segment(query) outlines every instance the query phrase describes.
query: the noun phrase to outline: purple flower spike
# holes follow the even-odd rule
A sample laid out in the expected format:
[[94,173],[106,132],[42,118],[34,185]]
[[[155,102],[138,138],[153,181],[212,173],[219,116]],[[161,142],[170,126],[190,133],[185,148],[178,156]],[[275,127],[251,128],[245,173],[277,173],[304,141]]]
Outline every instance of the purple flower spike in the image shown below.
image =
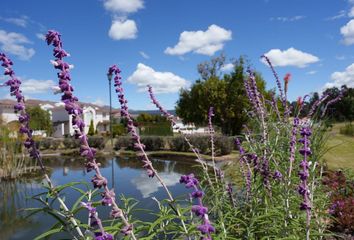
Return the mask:
[[202,219],[203,223],[203,224],[199,225],[197,228],[201,233],[207,235],[202,238],[203,239],[212,239],[210,234],[216,231],[215,230],[214,228],[210,223],[208,216],[208,208],[204,206],[203,205],[202,199],[204,195],[204,194],[198,187],[199,182],[197,178],[195,178],[194,174],[191,174],[187,175],[182,175],[180,179],[180,183],[184,183],[187,188],[193,188],[195,192],[192,192],[191,196],[198,201],[198,205],[193,205],[191,209],[191,210],[194,214]]
[[300,168],[298,175],[299,175],[301,181],[299,185],[298,190],[299,194],[303,197],[303,201],[300,205],[300,210],[302,210],[306,211],[306,231],[307,239],[309,239],[310,229],[311,212],[310,191],[308,187],[307,179],[310,177],[309,168],[308,158],[311,154],[311,150],[309,146],[310,142],[308,138],[311,134],[311,130],[309,126],[305,125],[301,129],[300,133],[303,138],[299,141],[303,144],[303,148],[299,150],[300,154],[303,155],[303,160],[301,161],[299,166]]
[[[99,166],[96,162],[95,156],[96,154],[96,150],[90,147],[88,143],[88,139],[85,132],[85,125],[82,117],[83,111],[79,104],[78,99],[74,94],[74,89],[71,84],[71,80],[70,73],[71,65],[64,60],[64,58],[70,55],[63,49],[63,45],[60,33],[50,29],[46,35],[46,41],[48,45],[54,46],[53,53],[55,59],[51,61],[55,69],[58,69],[57,77],[58,75],[58,91],[62,93],[61,101],[65,104],[65,109],[72,117],[72,121],[75,132],[74,137],[80,140],[80,154],[86,158],[86,162],[85,165],[87,172],[94,171],[95,175],[91,180],[93,184],[94,188],[103,188],[104,192],[101,194],[103,198],[101,202],[103,205],[107,205],[112,207],[111,215],[114,217],[120,217],[125,225],[126,226],[130,225],[127,220],[124,214],[117,214],[121,211],[115,201],[115,195],[113,190],[108,189],[107,184],[107,179],[103,177],[100,171]],[[101,228],[101,234],[96,237],[96,239],[114,239],[111,235],[104,233]],[[133,232],[131,230],[131,238],[136,239]],[[117,72],[116,68],[110,73]]]

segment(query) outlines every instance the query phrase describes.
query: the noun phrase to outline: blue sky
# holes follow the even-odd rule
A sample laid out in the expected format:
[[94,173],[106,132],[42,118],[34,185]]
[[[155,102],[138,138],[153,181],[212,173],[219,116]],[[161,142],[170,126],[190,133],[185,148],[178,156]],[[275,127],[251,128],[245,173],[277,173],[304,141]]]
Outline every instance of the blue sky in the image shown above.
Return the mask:
[[[225,54],[228,59],[236,58],[241,55],[247,55],[255,69],[261,72],[267,83],[268,88],[274,87],[274,80],[268,67],[260,61],[260,56],[265,53],[272,59],[280,76],[290,72],[292,77],[289,87],[289,99],[294,100],[298,96],[315,91],[319,91],[326,86],[339,86],[344,83],[354,88],[354,7],[354,0],[250,0],[246,1],[214,0],[169,0],[91,0],[59,1],[31,0],[26,1],[14,0],[2,2],[0,12],[0,49],[13,59],[15,72],[23,80],[25,95],[31,98],[59,101],[60,96],[52,94],[51,87],[57,83],[56,74],[50,63],[52,50],[41,38],[49,28],[61,32],[65,49],[72,55],[66,60],[73,65],[72,74],[75,92],[81,101],[108,104],[108,83],[106,76],[108,66],[115,63],[121,68],[130,109],[153,109],[144,87],[148,82],[156,88],[161,103],[169,109],[173,108],[178,98],[178,88],[187,87],[199,78],[196,68],[197,64],[221,53]],[[0,89],[0,98],[8,97],[7,89]],[[119,107],[114,94],[113,105]]]

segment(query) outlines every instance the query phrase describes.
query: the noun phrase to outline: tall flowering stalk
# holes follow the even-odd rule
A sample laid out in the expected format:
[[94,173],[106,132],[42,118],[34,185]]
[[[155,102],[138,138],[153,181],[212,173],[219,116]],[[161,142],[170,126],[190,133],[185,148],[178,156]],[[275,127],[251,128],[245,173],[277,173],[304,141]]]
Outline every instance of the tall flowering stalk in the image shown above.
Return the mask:
[[57,74],[59,81],[59,87],[58,91],[63,94],[61,98],[62,101],[65,105],[65,109],[72,118],[72,121],[75,132],[75,138],[80,139],[80,155],[86,158],[86,172],[94,171],[95,173],[91,180],[93,184],[94,188],[103,188],[102,199],[101,201],[102,205],[111,206],[112,208],[110,215],[114,218],[120,218],[125,226],[121,231],[125,235],[130,235],[134,240],[136,238],[132,230],[132,226],[128,221],[123,212],[118,206],[115,200],[115,196],[114,189],[108,189],[108,182],[106,178],[102,176],[99,168],[100,164],[97,163],[95,158],[96,150],[90,147],[88,143],[88,138],[84,131],[85,127],[85,124],[82,118],[83,111],[78,102],[78,98],[73,93],[74,90],[71,84],[71,77],[69,72],[70,66],[67,62],[64,61],[64,57],[69,55],[63,48],[63,44],[61,40],[61,35],[57,32],[50,29],[46,35],[46,41],[48,45],[54,46],[53,55],[56,59],[52,62],[55,69],[60,70]]
[[[0,60],[1,64],[5,69],[4,75],[11,78],[4,83],[0,85],[1,86],[10,86],[10,95],[16,97],[17,103],[14,107],[15,113],[19,113],[18,119],[21,125],[20,129],[19,131],[27,137],[23,144],[28,151],[31,158],[38,161],[39,165],[44,176],[48,184],[48,186],[55,195],[65,212],[69,212],[69,210],[62,198],[58,195],[52,182],[49,176],[47,175],[46,170],[39,151],[33,138],[33,130],[29,128],[30,115],[26,112],[25,99],[20,89],[21,81],[17,78],[13,69],[12,70],[13,63],[4,53],[0,53]],[[82,237],[84,236],[75,219],[69,214],[68,219],[73,225],[79,236]]]
[[271,69],[272,72],[276,80],[276,82],[280,95],[281,100],[282,98],[282,103],[285,110],[286,108],[286,98],[284,94],[283,90],[279,77],[272,64],[270,60],[266,55],[262,55],[261,57],[265,59],[265,60],[268,64]]
[[310,193],[307,181],[309,177],[309,166],[308,157],[312,154],[311,150],[309,146],[310,142],[309,140],[309,136],[311,136],[311,130],[309,126],[307,125],[308,126],[303,126],[300,132],[302,138],[298,141],[303,144],[303,148],[299,150],[300,154],[303,155],[303,159],[300,163],[300,169],[299,173],[300,181],[301,181],[299,186],[298,189],[299,194],[303,197],[303,200],[300,205],[300,210],[302,210],[306,211],[306,239],[309,240],[310,238],[310,230],[311,210]]
[[[143,168],[145,168],[149,177],[156,177],[166,192],[171,203],[176,202],[172,195],[167,186],[163,180],[159,175],[157,171],[153,166],[145,151],[145,146],[141,142],[140,136],[137,132],[133,122],[133,120],[129,112],[128,105],[127,106],[128,101],[125,99],[124,92],[122,85],[120,73],[121,73],[120,69],[115,65],[111,65],[113,66],[109,67],[107,75],[110,76],[116,75],[114,77],[114,82],[115,90],[118,94],[118,99],[120,103],[121,107],[121,115],[127,119],[127,125],[128,131],[131,135],[134,142],[134,148],[139,151],[138,156],[143,163]],[[186,234],[188,233],[187,229],[183,220],[184,219],[180,219]],[[178,209],[175,209],[178,216],[181,217],[181,215]]]
[[196,216],[201,218],[203,223],[203,224],[199,225],[197,228],[201,233],[205,235],[202,239],[203,240],[210,240],[212,239],[211,235],[214,231],[215,233],[215,229],[211,224],[208,215],[208,208],[203,205],[203,201],[202,201],[204,194],[205,193],[198,188],[199,184],[199,182],[197,178],[195,178],[194,174],[191,174],[187,175],[182,175],[179,182],[185,184],[186,188],[190,188],[194,189],[194,190],[191,195],[193,199],[196,199],[198,204],[197,205],[193,205],[191,210]]
[[212,107],[209,108],[208,117],[208,128],[210,137],[211,149],[211,153],[213,168],[216,182],[218,182],[217,171],[217,169],[215,163],[215,152],[214,135],[215,131],[214,130],[212,122],[212,118],[214,115],[214,108]]

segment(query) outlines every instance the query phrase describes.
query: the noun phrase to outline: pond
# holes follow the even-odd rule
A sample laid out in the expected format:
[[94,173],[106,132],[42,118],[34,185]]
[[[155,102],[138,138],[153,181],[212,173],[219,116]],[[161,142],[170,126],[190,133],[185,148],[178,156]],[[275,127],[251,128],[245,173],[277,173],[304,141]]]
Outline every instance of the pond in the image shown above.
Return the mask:
[[[23,209],[40,206],[37,202],[29,197],[43,192],[42,184],[42,180],[37,178],[24,179],[8,182],[0,182],[0,239],[4,240],[11,239],[33,239],[50,228],[56,221],[50,216],[43,213],[32,216],[28,219],[24,218],[25,213]],[[127,197],[132,197],[139,201],[138,208],[157,210],[157,204],[151,197],[155,197],[160,200],[167,197],[162,188],[155,178],[148,178],[144,169],[142,169],[140,161],[134,158],[122,157],[113,157],[98,160],[101,164],[102,173],[108,180],[110,188],[114,188],[117,196],[123,194]],[[50,175],[52,180],[55,185],[60,185],[75,181],[84,181],[89,182],[94,173],[85,173],[83,160],[71,158],[51,158],[46,160],[46,165],[52,169]],[[193,167],[196,163],[190,160],[180,160],[152,159],[153,164],[162,177],[174,196],[182,197],[189,192],[179,181],[180,176],[191,172]],[[80,195],[75,190],[67,189],[63,196],[68,206],[72,206],[76,201]],[[109,215],[109,207],[100,206],[99,209],[100,218],[107,219]],[[137,213],[137,219],[147,220],[153,216],[147,213]],[[80,211],[79,219],[87,219],[87,211]],[[80,188],[85,189],[83,184]]]

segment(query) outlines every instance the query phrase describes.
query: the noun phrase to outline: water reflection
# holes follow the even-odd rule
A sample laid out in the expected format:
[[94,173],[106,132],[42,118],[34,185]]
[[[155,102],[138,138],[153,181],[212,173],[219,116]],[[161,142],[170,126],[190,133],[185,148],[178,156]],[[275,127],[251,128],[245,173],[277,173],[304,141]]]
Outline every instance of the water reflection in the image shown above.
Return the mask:
[[[0,182],[0,240],[15,239],[33,239],[37,236],[50,228],[55,222],[50,216],[43,214],[37,215],[27,219],[24,218],[24,212],[19,210],[21,209],[40,206],[35,202],[28,198],[43,191],[41,183],[41,179],[23,179],[10,182]],[[140,202],[137,208],[147,208],[151,210],[157,210],[157,205],[150,197],[155,197],[160,200],[167,197],[165,192],[155,178],[148,178],[140,160],[132,158],[113,157],[115,158],[101,158],[97,161],[101,163],[101,173],[108,179],[110,186],[112,185],[118,195],[123,194],[127,197],[132,197],[136,199]],[[51,169],[50,174],[52,180],[55,185],[61,185],[73,181],[84,181],[89,182],[94,173],[85,173],[84,159],[72,158],[52,157],[45,160],[46,165]],[[152,159],[153,164],[171,191],[177,196],[186,194],[186,189],[179,183],[179,179],[182,174],[190,173],[192,164],[190,160],[183,161],[180,159],[177,161],[156,159]],[[79,197],[78,193],[69,189],[63,193],[65,197],[67,205],[72,206]],[[143,213],[136,213],[134,218],[144,220],[151,218],[151,214]],[[100,216],[109,216],[109,209],[106,207],[100,207]],[[77,217],[87,220],[87,215],[83,213]]]

